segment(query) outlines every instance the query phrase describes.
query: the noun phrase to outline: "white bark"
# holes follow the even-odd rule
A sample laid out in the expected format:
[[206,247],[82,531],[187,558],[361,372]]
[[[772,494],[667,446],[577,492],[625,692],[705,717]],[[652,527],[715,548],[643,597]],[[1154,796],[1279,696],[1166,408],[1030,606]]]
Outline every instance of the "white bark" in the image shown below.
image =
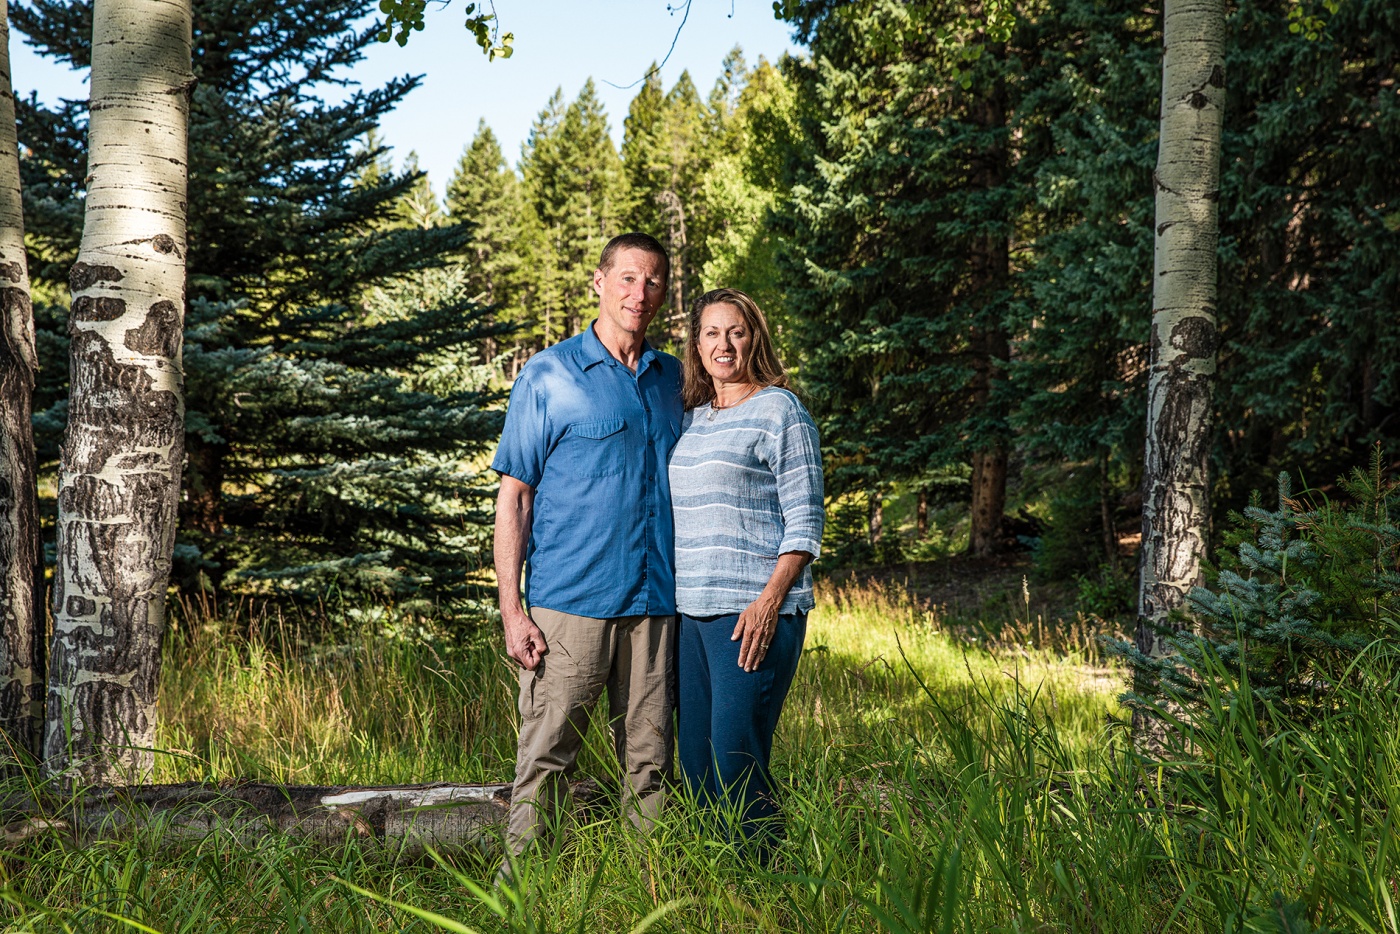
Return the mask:
[[71,389],[60,473],[58,547],[53,599],[54,622],[45,746],[46,770],[51,774],[85,781],[128,782],[142,778],[151,768],[157,683],[183,451],[181,340],[185,298],[187,130],[191,69],[191,0],[95,0],[94,13],[87,192],[84,228],[78,260],[71,273]]
[[1181,606],[1189,589],[1199,583],[1209,529],[1212,387],[1216,370],[1217,327],[1216,302],[1219,179],[1224,91],[1224,0],[1166,0],[1164,12],[1164,54],[1159,159],[1156,174],[1156,213],[1153,304],[1144,479],[1144,504],[1137,645],[1146,654],[1159,657],[1168,652],[1156,627],[1167,625],[1169,612]]
[[[42,735],[45,620],[43,608],[43,568],[35,478],[36,464],[31,422],[34,381],[38,366],[25,249],[15,112],[8,48],[8,0],[0,0],[0,729],[13,748],[37,756]],[[10,747],[0,748],[0,760],[10,759]]]

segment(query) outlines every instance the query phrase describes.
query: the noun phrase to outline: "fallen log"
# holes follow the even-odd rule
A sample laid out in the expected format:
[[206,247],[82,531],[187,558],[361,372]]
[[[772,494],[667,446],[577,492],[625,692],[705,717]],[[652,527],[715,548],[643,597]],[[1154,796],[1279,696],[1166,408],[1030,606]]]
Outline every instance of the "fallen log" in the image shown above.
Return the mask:
[[[250,844],[274,832],[327,848],[352,842],[385,847],[410,854],[421,854],[427,847],[443,850],[492,850],[498,844],[510,803],[510,784],[435,784],[396,786],[304,786],[238,782],[95,787],[69,799],[11,798],[0,804],[0,811],[11,821],[3,826],[3,845],[8,848],[37,837],[58,835],[77,845],[126,837],[139,830],[158,831],[167,842],[196,843],[216,834],[229,836]],[[604,789],[590,779],[568,786],[577,805],[588,806],[604,798]]]

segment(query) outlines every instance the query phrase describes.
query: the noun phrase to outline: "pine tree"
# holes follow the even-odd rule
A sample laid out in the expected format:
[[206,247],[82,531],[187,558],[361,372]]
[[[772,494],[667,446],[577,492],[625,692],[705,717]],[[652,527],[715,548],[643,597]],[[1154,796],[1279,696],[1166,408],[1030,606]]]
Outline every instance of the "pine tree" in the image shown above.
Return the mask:
[[969,68],[965,90],[935,36],[958,12],[950,5],[876,0],[842,8],[815,20],[811,37],[814,62],[802,85],[804,118],[815,155],[814,168],[798,177],[786,214],[787,298],[792,316],[804,322],[795,339],[803,353],[803,377],[822,425],[831,491],[863,490],[885,481],[916,476],[929,466],[963,458],[972,463],[972,550],[981,554],[999,547],[1006,483],[1009,431],[1006,419],[1009,312],[1017,294],[1008,252],[1026,189],[1017,176],[1030,168],[1009,158],[1010,116],[1006,50],[990,44]]
[[631,206],[627,226],[654,234],[667,246],[671,261],[669,312],[658,316],[654,329],[661,340],[675,343],[683,333],[688,300],[702,291],[691,232],[696,223],[704,174],[715,153],[715,116],[702,101],[688,72],[683,72],[671,90],[663,96],[658,75],[652,74],[630,106],[623,146],[623,164],[628,183]]
[[761,58],[752,70],[745,67],[739,48],[728,55],[724,72],[710,95],[710,108],[715,120],[711,145],[714,154],[701,179],[698,201],[690,228],[692,261],[698,266],[700,282],[707,288],[726,286],[739,288],[755,298],[773,322],[780,343],[784,345],[792,324],[786,320],[784,298],[778,277],[777,240],[768,217],[788,195],[789,163],[804,161],[794,90],[779,68]]
[[1217,509],[1243,508],[1252,489],[1267,488],[1281,470],[1299,471],[1308,479],[1339,476],[1364,463],[1374,442],[1396,451],[1400,433],[1400,317],[1400,219],[1393,194],[1400,189],[1400,127],[1395,120],[1394,82],[1400,78],[1400,8],[1383,0],[1349,0],[1327,15],[1315,40],[1295,31],[1294,4],[1251,0],[1234,7],[1227,24],[1225,120],[1221,186],[1219,311],[1221,344],[1216,402],[1220,427],[1215,454],[1223,472],[1216,485]]
[[[433,466],[450,457],[464,464],[496,436],[495,417],[483,407],[494,397],[474,390],[440,394],[417,388],[406,375],[434,367],[446,352],[475,346],[495,332],[480,309],[460,293],[444,292],[428,303],[366,307],[366,299],[439,265],[466,242],[465,226],[406,224],[394,218],[419,178],[380,170],[383,147],[355,147],[418,82],[406,77],[327,105],[316,93],[359,61],[375,32],[357,26],[372,7],[366,0],[268,5],[239,0],[201,0],[195,4],[196,87],[191,101],[186,463],[177,572],[183,584],[312,594],[372,592],[381,599],[418,600],[465,595],[484,532],[465,515],[440,506],[484,491]],[[30,108],[21,115],[22,137],[33,152],[25,167],[27,191],[44,246],[59,258],[72,247],[71,206],[86,168],[70,141],[81,126],[81,113]],[[40,2],[15,20],[41,50],[82,67],[89,51],[72,29],[91,12],[82,2]]]
[[539,314],[536,307],[535,261],[542,248],[540,224],[515,171],[507,165],[494,133],[482,120],[473,139],[464,152],[447,187],[447,207],[452,220],[470,225],[471,233],[463,252],[469,293],[495,310],[498,320],[511,323],[516,329],[510,337],[513,347],[507,375],[513,377],[530,352],[542,346]]
[[541,223],[544,239],[543,260],[537,267],[545,344],[576,334],[588,322],[596,305],[591,276],[604,243],[619,231],[625,205],[625,187],[620,160],[609,133],[606,115],[590,78],[575,101],[565,106],[561,89],[553,95],[533,126],[522,161],[522,174],[527,195]]
[[1013,375],[1016,396],[1012,419],[1029,463],[1052,472],[1050,524],[1057,555],[1042,550],[1046,571],[1065,577],[1118,563],[1118,515],[1121,497],[1139,487],[1143,449],[1146,342],[1144,297],[1151,291],[1152,183],[1159,123],[1160,25],[1135,3],[1061,0],[1023,23],[1030,55],[1016,123],[1024,153],[1037,167],[1031,180],[1036,197],[1023,233],[1028,245],[1025,300],[1017,305],[1014,330],[1020,335]]
[[654,195],[665,185],[670,173],[665,160],[666,104],[664,88],[657,65],[653,62],[640,89],[629,105],[628,115],[625,119],[621,155],[628,196],[626,225],[631,229],[658,234],[665,230],[662,207]]

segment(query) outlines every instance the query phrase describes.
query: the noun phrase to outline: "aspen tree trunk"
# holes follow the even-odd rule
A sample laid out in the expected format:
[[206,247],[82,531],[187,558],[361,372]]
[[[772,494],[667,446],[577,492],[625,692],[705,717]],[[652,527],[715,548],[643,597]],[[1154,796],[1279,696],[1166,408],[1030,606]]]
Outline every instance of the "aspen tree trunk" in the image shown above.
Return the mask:
[[0,746],[0,761],[10,761],[14,751],[38,757],[42,740],[45,622],[43,599],[43,561],[36,484],[36,462],[31,420],[32,398],[37,362],[24,237],[15,113],[8,50],[8,2],[0,0],[0,728],[6,745]]
[[80,254],[69,275],[72,294],[69,418],[62,449],[59,494],[58,554],[53,593],[54,634],[49,678],[45,765],[49,774],[86,782],[126,783],[144,779],[151,769],[157,683],[183,455],[183,384],[181,350],[185,296],[187,125],[191,70],[191,0],[97,0],[94,6],[87,194]]
[[[1209,464],[1217,338],[1216,305],[1219,176],[1224,94],[1224,0],[1166,0],[1164,11],[1164,52],[1159,159],[1156,174],[1156,230],[1143,497],[1143,526],[1136,644],[1143,653],[1159,657],[1169,653],[1160,630],[1191,588],[1200,583],[1209,525]],[[1145,718],[1136,717],[1135,727],[1148,728]]]

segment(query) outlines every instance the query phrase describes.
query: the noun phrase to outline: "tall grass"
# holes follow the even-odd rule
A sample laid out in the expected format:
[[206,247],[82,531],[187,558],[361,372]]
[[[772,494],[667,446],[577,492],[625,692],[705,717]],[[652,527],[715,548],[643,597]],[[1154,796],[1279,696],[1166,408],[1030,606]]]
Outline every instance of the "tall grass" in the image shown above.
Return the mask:
[[[1391,822],[1400,804],[1400,751],[1386,657],[1370,657],[1373,690],[1358,693],[1334,719],[1307,732],[1240,693],[1185,728],[1179,759],[1154,767],[1130,752],[1115,699],[1121,686],[1096,658],[1004,644],[987,649],[947,631],[943,620],[888,594],[869,590],[825,593],[810,622],[806,652],[781,725],[775,757],[787,827],[786,839],[767,868],[720,840],[703,813],[681,800],[650,838],[639,837],[608,808],[584,813],[556,848],[522,864],[520,892],[491,891],[492,860],[470,852],[414,861],[354,846],[326,852],[273,836],[251,846],[215,837],[196,847],[166,848],[157,830],[80,850],[38,839],[0,861],[0,897],[8,931],[165,931],[378,931],[464,929],[480,931],[1012,931],[1187,932],[1345,930],[1398,932]],[[252,776],[298,782],[388,782],[507,779],[514,754],[513,678],[492,633],[453,646],[360,633],[336,646],[299,646],[284,633],[205,621],[172,639],[163,689],[161,780]],[[613,768],[601,722],[589,738],[583,769],[598,776]]]

